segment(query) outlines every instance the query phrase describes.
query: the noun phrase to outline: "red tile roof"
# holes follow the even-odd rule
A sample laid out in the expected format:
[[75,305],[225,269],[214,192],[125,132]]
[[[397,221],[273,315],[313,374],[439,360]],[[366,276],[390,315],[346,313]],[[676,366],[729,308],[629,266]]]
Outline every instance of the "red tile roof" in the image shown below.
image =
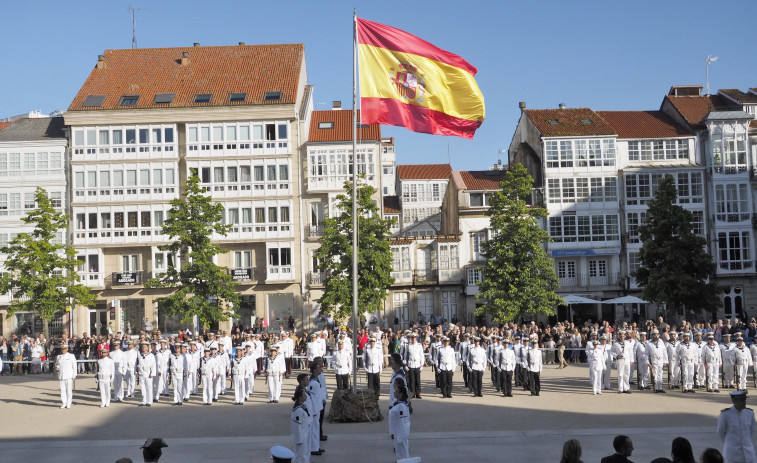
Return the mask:
[[420,165],[398,165],[398,178],[408,180],[439,179],[448,179],[452,171],[450,164],[424,164]]
[[0,122],[0,130],[1,130],[6,127],[10,125],[12,123],[10,122]]
[[753,104],[757,103],[757,95],[753,93],[746,93],[741,91],[737,89],[721,89],[718,94],[722,94],[728,97],[741,104]]
[[610,124],[620,138],[629,139],[654,138],[669,138],[691,136],[693,135],[690,131],[676,123],[673,119],[661,111],[598,111],[597,113]]
[[[310,130],[308,142],[339,142],[352,141],[353,134],[352,129],[352,110],[325,110],[325,111],[312,111]],[[370,125],[359,125],[358,133],[358,141],[363,140],[381,141],[381,137],[380,124],[372,124]],[[332,128],[319,128],[320,123],[332,123]],[[360,119],[360,115],[358,110],[358,125]]]
[[499,190],[501,181],[504,180],[505,170],[490,170],[485,171],[454,171],[453,176],[459,189],[479,191],[492,190]]
[[611,135],[615,134],[613,128],[609,125],[595,112],[588,108],[567,108],[565,109],[540,109],[524,110],[524,112],[540,131],[543,137],[574,136]]
[[[304,62],[304,44],[284,44],[280,45],[246,45],[232,46],[105,50],[103,66],[94,68],[69,107],[69,111],[187,107],[242,106],[268,104],[293,104],[296,100],[299,81]],[[91,95],[105,95],[104,103],[97,107],[83,107],[84,100]],[[162,93],[175,93],[174,101],[169,104],[153,104],[155,96]],[[135,106],[118,106],[122,95],[141,95]],[[282,91],[281,100],[263,101],[265,92]],[[213,94],[210,103],[194,103],[195,94]],[[247,93],[246,100],[241,102],[228,102],[230,93]],[[188,52],[188,64],[181,65],[183,52]]]
[[733,105],[728,103],[723,97],[718,95],[704,96],[682,96],[678,97],[669,95],[665,95],[665,101],[669,101],[672,105],[684,119],[692,128],[704,128],[703,120],[710,112],[715,111],[731,110],[735,109]]
[[399,214],[401,211],[401,207],[400,202],[398,196],[383,196],[384,208],[384,213],[393,214]]

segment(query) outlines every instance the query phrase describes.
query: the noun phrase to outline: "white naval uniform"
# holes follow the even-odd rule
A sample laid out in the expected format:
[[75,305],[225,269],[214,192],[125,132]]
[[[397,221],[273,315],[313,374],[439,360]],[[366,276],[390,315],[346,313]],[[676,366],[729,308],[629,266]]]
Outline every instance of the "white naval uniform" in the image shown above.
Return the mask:
[[754,412],[747,407],[740,412],[733,407],[722,410],[718,418],[717,433],[723,443],[723,450],[722,454],[726,463],[757,463],[757,456],[752,442],[757,436],[757,427],[755,424]]
[[111,386],[114,376],[115,369],[113,360],[109,356],[105,356],[98,360],[98,366],[97,379],[100,391],[101,399],[101,408],[110,406],[111,396]]
[[653,369],[654,376],[652,380],[654,386],[654,390],[663,390],[663,367],[668,361],[667,351],[665,343],[659,339],[656,341],[651,340],[647,342],[646,352]]
[[188,363],[187,356],[183,354],[179,353],[170,356],[169,365],[169,369],[172,379],[172,383],[174,391],[174,403],[182,404],[187,391],[185,384],[187,379]]
[[737,346],[732,352],[733,363],[734,363],[736,370],[738,383],[736,384],[736,388],[740,390],[746,390],[747,378],[749,367],[753,365],[753,363],[750,352],[745,346],[739,347]]
[[732,351],[736,348],[735,343],[731,342],[727,344],[723,343],[720,347],[721,351],[723,374],[723,379],[724,387],[734,386],[734,367]]
[[303,404],[295,406],[292,411],[291,420],[291,433],[295,456],[291,463],[310,463],[310,434],[311,418],[309,412]]
[[638,373],[637,374],[637,381],[640,388],[644,388],[649,387],[650,381],[649,358],[646,352],[646,341],[644,342],[637,342],[635,346],[635,357],[637,364]]
[[250,352],[243,357],[243,360],[245,364],[245,379],[246,383],[245,388],[245,399],[249,399],[250,395],[254,393],[254,386],[255,374],[257,369],[257,365],[256,358],[253,353],[252,348]]
[[110,358],[113,359],[114,365],[114,373],[113,384],[114,400],[118,402],[122,401],[124,397],[124,377],[126,373],[126,359],[125,352],[119,349],[110,352]]
[[602,394],[602,381],[603,373],[606,369],[606,360],[608,353],[599,345],[589,352],[588,360],[590,372],[590,381],[594,394]]
[[410,420],[409,403],[402,401],[397,401],[389,411],[389,425],[394,435],[394,447],[397,460],[409,458],[409,444]]
[[126,397],[134,397],[136,384],[136,365],[139,354],[138,350],[135,348],[124,351],[124,355],[126,366],[125,378],[126,385],[126,389],[125,393]]
[[704,363],[702,360],[702,353],[706,343],[699,341],[700,342],[693,342],[697,349],[697,358],[695,362],[695,382],[698,387],[706,386],[706,368]]
[[194,353],[188,350],[186,354],[183,354],[186,361],[185,365],[186,367],[184,375],[185,375],[184,385],[183,400],[189,400],[195,384],[197,380],[197,373],[199,366],[198,362],[196,360]]
[[246,390],[245,385],[247,376],[246,371],[247,362],[244,357],[235,357],[231,362],[231,371],[234,391],[235,399],[235,403],[243,403],[246,398]]
[[694,377],[695,365],[699,356],[699,350],[695,344],[683,342],[678,345],[677,354],[681,368],[681,380],[685,390],[693,390],[694,384]]
[[320,424],[319,420],[320,416],[320,411],[323,409],[324,405],[321,398],[321,387],[319,379],[311,376],[306,391],[309,396],[313,406],[311,413],[310,444],[311,451],[316,451],[320,449]]
[[717,344],[708,344],[703,347],[701,359],[702,363],[705,364],[706,370],[706,386],[708,391],[719,390],[719,383],[720,367],[722,363],[722,355],[721,350]]
[[218,395],[225,395],[227,388],[227,378],[230,365],[230,360],[229,353],[225,350],[222,352],[218,351],[215,357],[217,362],[217,369],[218,375],[215,384],[215,398],[217,399]]
[[153,401],[153,380],[156,375],[156,367],[155,356],[151,353],[144,354],[140,353],[137,359],[137,368],[140,378],[140,384],[142,396],[142,405],[151,405]]
[[168,378],[168,370],[169,358],[171,355],[170,349],[166,348],[157,351],[155,355],[156,357],[156,368],[158,375],[157,390],[156,388],[155,397],[159,397],[161,395],[169,395]]
[[621,392],[630,391],[630,382],[631,364],[633,357],[633,345],[629,342],[624,341],[622,342],[615,342],[612,349],[617,371],[618,379],[618,391]]
[[269,401],[278,401],[281,395],[282,379],[285,369],[284,355],[277,354],[275,358],[267,358],[265,370],[267,376],[269,396]]
[[214,396],[213,391],[213,382],[216,371],[215,362],[213,358],[209,356],[207,357],[203,356],[200,360],[199,367],[203,391],[203,404],[212,404]]
[[670,375],[671,388],[677,389],[680,385],[681,377],[681,370],[680,359],[678,358],[677,349],[681,342],[677,341],[672,341],[667,344],[668,364],[669,362],[668,368]]
[[72,403],[73,383],[74,380],[77,376],[77,362],[75,356],[69,353],[59,355],[56,359],[56,369],[60,385],[62,406],[60,408],[70,408]]

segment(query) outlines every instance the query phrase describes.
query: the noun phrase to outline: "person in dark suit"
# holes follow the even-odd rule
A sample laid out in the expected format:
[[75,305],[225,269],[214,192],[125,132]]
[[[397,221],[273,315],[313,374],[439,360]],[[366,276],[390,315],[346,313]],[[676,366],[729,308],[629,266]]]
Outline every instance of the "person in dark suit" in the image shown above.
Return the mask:
[[634,463],[627,458],[631,456],[634,449],[631,439],[627,436],[623,435],[618,435],[613,440],[613,446],[616,452],[615,454],[602,458],[601,463]]

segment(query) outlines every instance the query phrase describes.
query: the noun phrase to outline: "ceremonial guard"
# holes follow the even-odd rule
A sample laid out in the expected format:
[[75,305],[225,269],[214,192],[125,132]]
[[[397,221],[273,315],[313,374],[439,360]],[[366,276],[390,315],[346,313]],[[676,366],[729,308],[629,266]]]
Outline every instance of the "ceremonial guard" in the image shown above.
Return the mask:
[[248,399],[254,392],[254,383],[257,366],[256,358],[253,353],[253,345],[250,341],[245,347],[245,354],[242,361],[245,363],[245,398]]
[[503,348],[502,343],[502,337],[495,335],[493,344],[490,347],[488,361],[490,365],[492,378],[491,379],[496,392],[501,392],[501,372],[499,368],[499,362],[500,354]]
[[395,353],[391,354],[389,364],[392,369],[392,375],[390,380],[389,395],[389,401],[390,405],[394,403],[395,399],[394,394],[395,382],[401,379],[404,385],[406,380],[405,373],[401,357],[396,351]]
[[212,400],[215,403],[218,399],[218,394],[220,390],[220,374],[221,364],[218,354],[217,356],[218,348],[218,343],[214,343],[210,345],[210,364],[212,365],[213,371],[212,379],[210,389]]
[[757,428],[753,410],[746,407],[747,391],[735,391],[730,394],[733,406],[722,410],[718,418],[717,433],[723,443],[723,458],[728,463],[757,463],[757,456],[752,442],[757,436]]
[[290,377],[292,366],[292,359],[294,352],[294,343],[290,336],[288,332],[284,331],[282,335],[280,346],[281,353],[284,357],[285,365],[285,377],[288,378]]
[[[397,460],[409,458],[409,443],[410,421],[410,406],[408,400],[408,392],[403,381],[399,380],[395,384],[394,396],[398,399],[389,410],[389,426],[394,438],[394,449]],[[485,350],[483,353],[485,361]]]
[[167,345],[167,340],[163,338],[160,341],[160,347],[155,354],[156,360],[156,368],[158,376],[157,388],[154,395],[156,401],[159,399],[160,395],[169,395],[169,378],[168,374],[169,368],[169,363],[171,352]]
[[469,370],[468,366],[469,350],[471,345],[470,340],[470,335],[467,333],[463,333],[463,341],[459,343],[457,347],[460,359],[461,359],[463,378],[465,387],[471,390],[469,379]]
[[681,379],[683,391],[684,392],[694,393],[694,383],[695,365],[698,359],[701,355],[699,350],[696,345],[690,342],[690,332],[684,332],[682,336],[684,341],[678,345],[676,356],[679,360],[681,368]]
[[[599,349],[604,351],[606,355],[604,355],[605,361],[605,368],[602,373],[602,379],[600,383],[604,389],[611,390],[611,373],[614,360],[615,359],[614,346],[609,343],[607,337],[603,335],[599,337]],[[587,343],[587,348],[593,348],[593,340],[591,343]],[[589,356],[590,351],[587,351],[587,360]],[[620,347],[621,352],[624,347]]]
[[[443,343],[441,340],[441,335],[437,333],[434,336],[434,341],[429,346],[429,357],[431,365],[434,371],[435,382],[436,388],[441,388],[441,376],[439,367],[438,362],[438,352],[441,347],[443,347]],[[388,365],[386,357],[384,357],[384,366]],[[382,347],[383,349],[383,342]]]
[[246,373],[246,367],[248,363],[245,359],[243,351],[244,351],[243,347],[239,346],[236,349],[236,356],[231,361],[231,370],[235,400],[235,405],[242,405],[246,398],[245,384],[247,376]]
[[364,348],[363,356],[363,360],[367,378],[367,387],[375,392],[377,397],[380,396],[380,376],[383,364],[383,352],[381,347],[377,345],[375,337],[371,337],[369,345]]
[[142,342],[141,347],[142,351],[137,358],[137,372],[140,382],[142,397],[142,401],[140,405],[150,407],[153,401],[154,379],[156,375],[156,369],[155,356],[149,352],[150,344],[147,342]]
[[668,362],[667,350],[664,342],[659,339],[659,331],[656,329],[652,329],[652,339],[647,344],[646,350],[650,365],[652,381],[654,386],[654,391],[657,392],[664,393],[663,384],[663,371],[664,367]]
[[513,397],[512,393],[513,377],[516,364],[516,359],[515,352],[509,338],[506,338],[502,349],[500,350],[498,363],[501,376],[500,382],[501,390],[505,397]]
[[278,403],[281,395],[281,388],[283,375],[285,371],[285,365],[283,356],[279,355],[278,349],[277,345],[270,348],[270,357],[266,358],[265,374],[267,379],[269,395],[269,403]]
[[305,390],[298,387],[295,391],[293,399],[295,403],[292,410],[290,427],[295,457],[292,461],[294,463],[310,463],[310,428],[312,420],[309,411],[304,404],[307,398],[307,394]]
[[334,355],[333,361],[335,378],[336,378],[336,386],[337,390],[349,389],[349,378],[352,371],[352,352],[345,349],[344,346],[344,342],[340,340],[337,345],[337,349]]
[[734,376],[735,370],[733,360],[733,351],[736,347],[735,343],[731,342],[731,335],[726,333],[727,334],[723,334],[723,342],[720,347],[722,360],[723,384],[723,388],[734,388]]
[[532,339],[527,354],[527,363],[529,375],[529,388],[532,396],[540,396],[540,374],[543,368],[542,353],[538,345],[538,341],[536,339]]
[[178,342],[175,346],[175,353],[169,356],[169,363],[168,370],[171,376],[174,393],[174,405],[182,405],[187,392],[187,387],[186,385],[189,367],[189,361],[186,354],[186,344]]
[[113,384],[114,402],[122,402],[124,398],[124,379],[126,371],[126,357],[124,351],[121,350],[121,342],[115,342],[113,346],[114,350],[109,354],[114,363],[114,373]]
[[471,390],[475,397],[482,397],[482,383],[483,373],[486,367],[486,353],[483,347],[480,346],[481,338],[479,337],[474,337],[474,346],[469,349],[468,363],[470,371],[469,382]]
[[669,333],[670,339],[666,347],[668,356],[668,381],[669,387],[676,389],[680,386],[681,374],[680,362],[677,354],[677,350],[680,343],[677,339],[677,333],[673,331]]
[[743,337],[740,336],[735,339],[737,344],[735,348],[732,352],[733,362],[735,366],[736,384],[737,391],[746,391],[747,377],[749,367],[753,365],[752,358],[750,352],[745,346]]
[[587,359],[588,360],[590,375],[590,382],[592,386],[593,392],[595,395],[602,394],[602,380],[603,374],[607,367],[606,363],[607,352],[601,347],[597,341],[592,341],[593,349],[591,350]]
[[200,373],[203,391],[203,405],[212,405],[213,399],[213,383],[215,372],[215,368],[214,361],[211,357],[211,350],[207,347],[203,349],[204,353],[204,357],[201,358],[199,365],[199,371]]
[[720,374],[720,370],[722,363],[722,353],[720,348],[715,342],[714,334],[708,334],[708,342],[702,350],[702,355],[701,360],[706,369],[706,384],[708,392],[719,392]]
[[443,341],[443,346],[437,349],[436,356],[436,363],[439,376],[442,398],[451,398],[453,374],[456,367],[456,358],[454,349],[450,345],[450,339],[444,336]]
[[69,353],[69,347],[66,343],[60,345],[61,354],[56,357],[55,369],[57,374],[60,386],[62,404],[60,409],[70,408],[72,403],[73,385],[74,381],[77,376],[77,362],[75,356]]
[[126,366],[125,379],[126,386],[125,397],[134,397],[136,384],[136,366],[139,353],[138,348],[131,339],[126,342],[128,347],[124,354]]
[[215,387],[216,387],[215,394],[216,398],[220,395],[225,395],[227,390],[227,379],[229,375],[229,370],[231,361],[229,356],[230,352],[225,349],[225,344],[219,343],[219,349],[216,355],[217,359],[218,377]]
[[649,358],[646,352],[647,334],[646,332],[639,332],[640,340],[635,345],[635,354],[637,373],[637,384],[639,390],[648,389],[650,388],[650,379]]
[[322,373],[323,367],[322,358],[314,357],[310,365],[310,371],[311,373],[307,388],[307,392],[309,396],[314,408],[311,412],[310,445],[311,455],[320,455],[325,451],[320,448],[320,414],[323,409],[325,402],[322,395],[321,386],[319,378]]
[[706,378],[707,376],[705,364],[702,360],[702,354],[705,347],[706,343],[702,341],[702,333],[698,331],[694,333],[694,344],[697,350],[697,357],[695,361],[695,387],[698,388],[706,387]]
[[110,357],[109,347],[107,345],[102,347],[101,352],[102,357],[97,362],[97,371],[96,378],[100,392],[101,398],[101,404],[100,408],[109,407],[111,399],[111,386],[114,376],[115,369],[113,360]]
[[189,341],[186,347],[188,347],[187,351],[185,355],[186,361],[186,377],[184,397],[185,401],[190,400],[190,395],[196,393],[198,388],[197,386],[198,382],[198,371],[200,367],[200,364],[198,356],[197,346],[194,341]]
[[[415,333],[410,333],[410,341],[405,352],[405,356],[404,360],[408,368],[408,372],[407,376],[408,382],[408,392],[411,397],[421,399],[421,373],[425,358],[422,344],[418,342],[417,337]],[[383,358],[383,350],[382,355]]]

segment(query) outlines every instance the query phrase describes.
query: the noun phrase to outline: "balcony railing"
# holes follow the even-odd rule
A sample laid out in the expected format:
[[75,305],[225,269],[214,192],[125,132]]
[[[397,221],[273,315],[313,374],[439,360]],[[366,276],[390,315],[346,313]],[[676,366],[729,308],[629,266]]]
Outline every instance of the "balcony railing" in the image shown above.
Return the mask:
[[414,270],[413,283],[417,285],[429,285],[438,284],[438,271],[434,269],[425,269],[421,270]]
[[324,283],[327,276],[327,272],[323,271],[317,271],[313,272],[308,272],[307,277],[307,284],[311,286],[322,286]]
[[729,174],[727,175],[743,173],[747,172],[747,165],[738,165],[734,166],[712,166],[712,173],[723,174]]
[[319,238],[324,235],[323,234],[323,225],[307,225],[306,228],[306,234],[307,238]]
[[750,213],[715,213],[715,220],[722,222],[726,222],[730,223],[746,221],[750,219]]
[[573,276],[569,276],[558,278],[559,282],[561,288],[592,287],[603,286],[614,286],[620,284],[618,272],[614,273],[608,273],[604,275],[586,274],[577,274]]
[[742,261],[723,261],[719,262],[719,270],[739,271],[750,270],[754,268],[754,261],[744,260]]

